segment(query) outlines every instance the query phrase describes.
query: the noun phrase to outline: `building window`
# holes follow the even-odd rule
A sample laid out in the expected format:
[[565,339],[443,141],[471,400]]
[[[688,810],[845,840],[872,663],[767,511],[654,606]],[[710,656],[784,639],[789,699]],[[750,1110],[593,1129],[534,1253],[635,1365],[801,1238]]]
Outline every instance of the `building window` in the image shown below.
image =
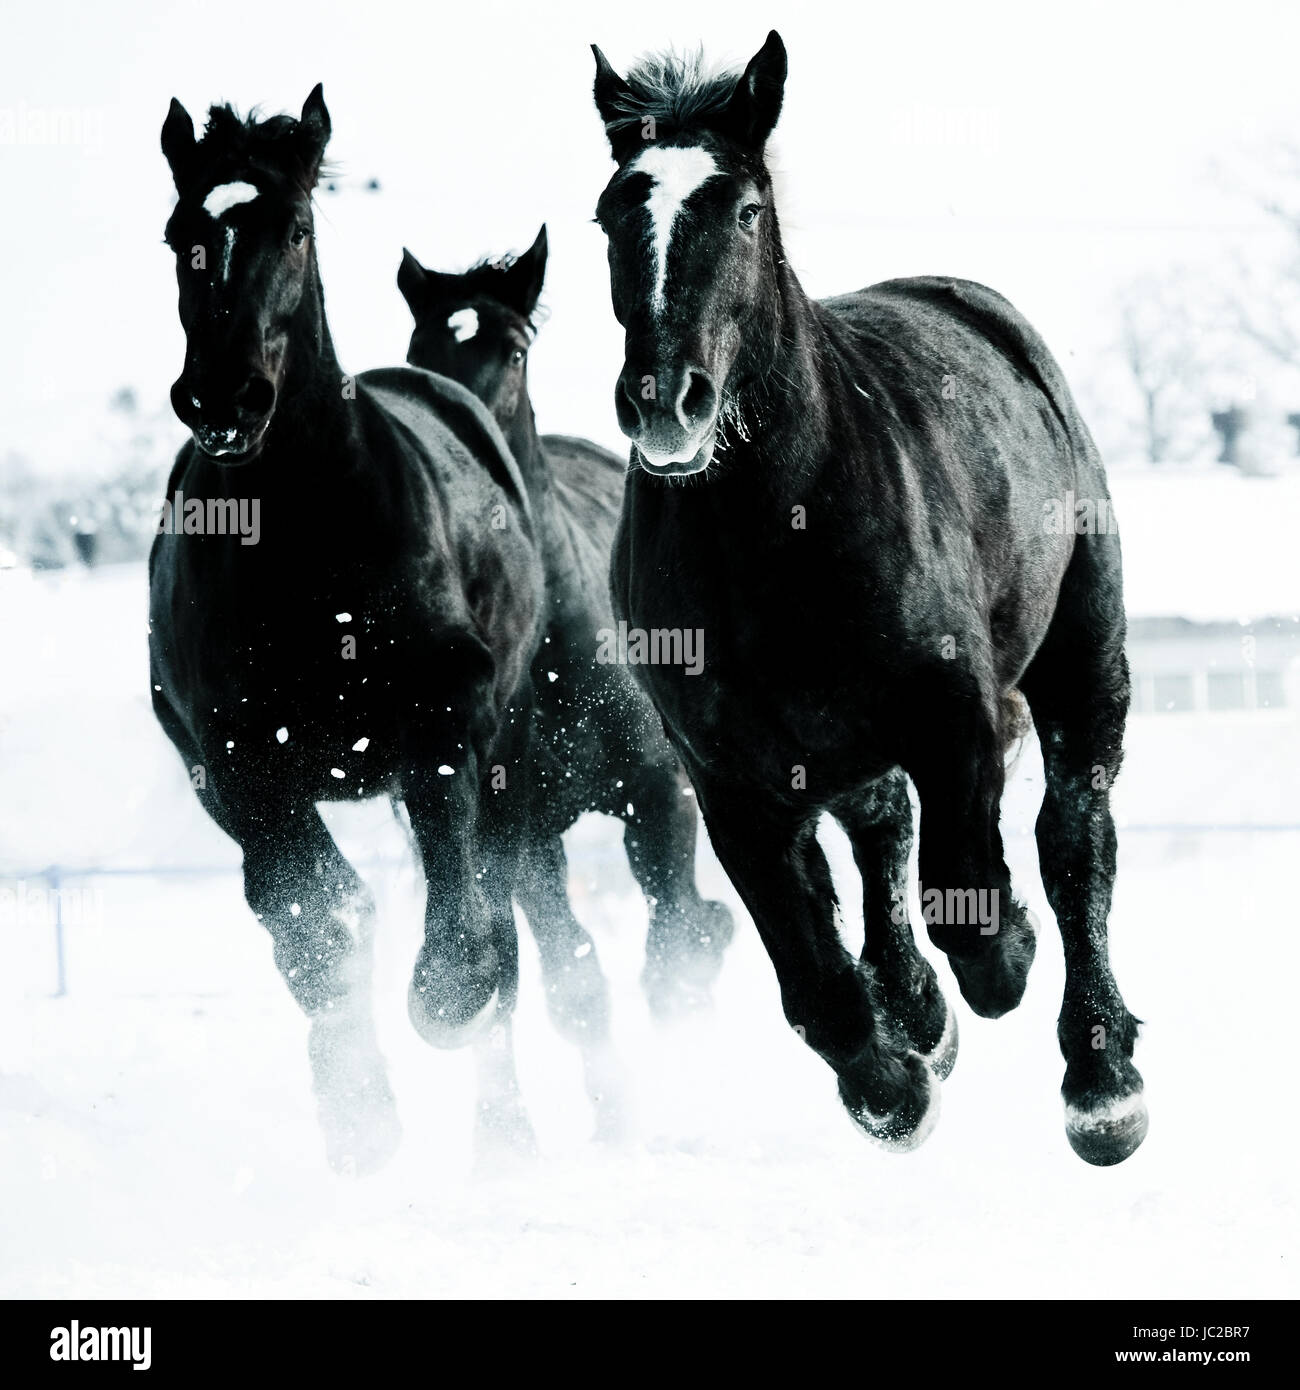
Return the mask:
[[1238,671],[1211,671],[1208,675],[1208,706],[1210,710],[1236,710],[1245,708],[1247,703],[1245,673]]
[[1256,703],[1259,708],[1282,708],[1286,706],[1285,684],[1282,671],[1273,670],[1256,672]]

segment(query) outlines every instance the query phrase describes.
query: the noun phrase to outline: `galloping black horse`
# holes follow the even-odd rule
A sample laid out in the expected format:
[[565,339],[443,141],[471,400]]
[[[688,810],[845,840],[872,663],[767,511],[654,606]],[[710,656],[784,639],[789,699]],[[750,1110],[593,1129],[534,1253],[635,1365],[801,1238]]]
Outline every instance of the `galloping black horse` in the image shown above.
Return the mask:
[[[562,833],[584,811],[595,810],[623,819],[628,860],[650,906],[651,923],[643,981],[656,1014],[677,1013],[701,1000],[734,929],[724,905],[701,900],[693,877],[697,817],[689,783],[649,700],[624,664],[597,662],[596,633],[614,630],[607,574],[626,470],[622,460],[582,438],[538,434],[525,373],[548,256],[545,226],[527,252],[457,274],[427,270],[406,250],[397,281],[416,319],[407,361],[462,382],[490,408],[519,464],[530,497],[546,575],[546,634],[533,670],[540,746],[549,756],[550,797],[537,813],[535,848],[515,892],[538,938],[552,1006],[565,999],[565,981],[586,938],[568,906]],[[598,1011],[573,1019],[587,1035],[600,1028]]]
[[[330,341],[314,242],[311,200],[331,126],[319,86],[299,117],[241,120],[229,107],[212,107],[202,139],[174,100],[161,134],[179,198],[165,233],[176,259],[186,364],[171,393],[175,410],[194,436],[180,451],[168,487],[173,519],[151,553],[151,667],[155,713],[184,760],[205,810],[242,847],[246,899],[272,937],[275,961],[310,1022],[310,1056],[332,1162],[373,1168],[398,1141],[395,1111],[373,1027],[358,942],[374,909],[369,893],[328,834],[315,803],[387,794],[404,798],[428,884],[425,933],[409,992],[409,1015],[424,1038],[443,1046],[478,1038],[490,1090],[479,1115],[484,1125],[517,1134],[523,1125],[507,1032],[518,972],[511,890],[540,790],[530,772],[531,668],[543,635],[544,570],[527,491],[498,427],[474,396],[456,383],[405,367],[345,376]],[[257,512],[261,523],[242,535],[222,519]]]
[[[616,612],[636,626],[703,627],[709,640],[704,673],[691,681],[670,665],[637,668],[692,776],[714,847],[750,910],[777,972],[787,1017],[838,1074],[841,1099],[863,1130],[890,1147],[913,1148],[930,1130],[955,1041],[947,1005],[908,925],[906,868],[913,831],[906,776],[919,794],[921,900],[931,938],[947,955],[966,1000],[978,1014],[995,1018],[1020,1002],[1036,944],[1031,918],[1013,896],[998,824],[1006,745],[1016,729],[1017,688],[1027,698],[1043,750],[1048,788],[1037,828],[1041,873],[1064,940],[1067,976],[1060,1026],[1068,1139],[1086,1161],[1106,1165],[1127,1158],[1147,1132],[1141,1080],[1131,1061],[1137,1029],[1108,967],[1107,925],[1117,850],[1108,792],[1119,767],[1129,692],[1118,536],[1077,524],[1068,502],[1107,499],[1103,465],[1058,367],[1034,330],[1002,297],[976,283],[942,278],[900,279],[819,303],[805,296],[783,251],[764,148],[782,107],[787,54],[775,32],[741,74],[707,75],[696,60],[648,59],[623,80],[596,49],[595,96],[618,168],[597,204],[608,238],[613,310],[626,332],[626,360],[615,391],[618,420],[635,447],[612,564]],[[843,823],[862,875],[867,939],[859,962],[836,934],[833,887],[814,829],[823,811]]]

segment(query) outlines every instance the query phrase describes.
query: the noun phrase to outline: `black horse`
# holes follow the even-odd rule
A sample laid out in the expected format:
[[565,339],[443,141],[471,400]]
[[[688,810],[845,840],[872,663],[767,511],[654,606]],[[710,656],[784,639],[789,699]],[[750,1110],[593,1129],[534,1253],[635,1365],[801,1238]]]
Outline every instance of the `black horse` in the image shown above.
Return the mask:
[[[624,664],[598,661],[597,634],[615,630],[607,576],[626,470],[623,460],[582,438],[538,434],[525,374],[548,252],[544,226],[527,252],[457,274],[426,270],[408,250],[399,269],[398,284],[416,320],[407,361],[462,382],[490,408],[519,464],[530,497],[546,573],[546,630],[533,672],[541,748],[549,758],[550,799],[539,809],[535,855],[525,867],[515,892],[539,940],[550,1001],[565,1004],[565,980],[586,940],[568,905],[562,832],[585,810],[599,811],[623,819],[628,860],[649,904],[651,922],[643,980],[652,1008],[660,1016],[678,1014],[703,1002],[734,928],[723,904],[701,900],[693,873],[698,820],[692,790],[650,701]],[[587,1036],[600,1025],[598,1013],[574,1020]]]
[[[544,636],[544,566],[526,489],[497,425],[461,385],[404,366],[347,377],[339,366],[326,322],[310,205],[331,125],[318,85],[297,118],[241,119],[228,107],[212,107],[202,139],[174,100],[161,134],[179,198],[165,233],[176,259],[186,360],[171,401],[194,437],[180,451],[168,487],[170,519],[150,555],[151,663],[154,707],[208,813],[242,848],[246,899],[271,936],[277,965],[310,1021],[310,1055],[330,1157],[337,1166],[375,1167],[397,1143],[396,1114],[373,1028],[363,961],[372,897],[329,835],[315,804],[384,794],[403,797],[428,884],[424,939],[409,991],[409,1016],[424,1038],[441,1046],[477,1039],[489,1089],[479,1115],[487,1129],[527,1137],[507,1034],[518,974],[512,888],[540,791],[531,773],[532,663]],[[240,534],[225,520],[257,513],[259,525]]]
[[[920,796],[920,897],[931,938],[947,955],[970,1007],[993,1018],[1019,1003],[1036,943],[1032,920],[1013,896],[998,824],[1006,745],[1016,732],[1019,689],[1028,700],[1043,751],[1048,789],[1037,827],[1041,873],[1063,936],[1068,975],[1060,1024],[1068,1139],[1085,1160],[1109,1165],[1133,1153],[1148,1127],[1141,1080],[1131,1061],[1137,1029],[1107,964],[1107,923],[1117,850],[1108,792],[1119,767],[1129,692],[1118,536],[1078,525],[1068,502],[1106,499],[1104,468],[1057,365],[1028,323],[1000,295],[972,282],[938,278],[900,279],[819,303],[805,296],[783,251],[764,147],[781,111],[786,51],[774,32],[741,74],[708,75],[696,60],[648,59],[623,80],[596,49],[595,97],[618,168],[597,204],[608,239],[613,309],[626,334],[626,360],[615,391],[619,422],[635,448],[612,565],[616,611],[634,625],[703,627],[709,640],[705,674],[692,681],[668,665],[638,668],[693,779],[714,847],[754,918],[778,974],[786,1016],[836,1072],[844,1105],[868,1134],[893,1147],[912,1148],[930,1131],[955,1040],[948,1008],[908,925],[906,869],[913,829],[906,777]],[[866,933],[862,960],[853,960],[837,934],[832,883],[814,829],[824,811],[845,826],[862,876]]]

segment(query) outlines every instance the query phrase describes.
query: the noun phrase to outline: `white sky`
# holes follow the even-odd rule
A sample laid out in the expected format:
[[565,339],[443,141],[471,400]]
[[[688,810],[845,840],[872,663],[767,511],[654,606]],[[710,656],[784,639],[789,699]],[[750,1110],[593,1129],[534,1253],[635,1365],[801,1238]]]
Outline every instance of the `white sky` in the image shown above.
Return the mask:
[[1047,5],[938,0],[912,5],[657,0],[652,6],[563,0],[556,4],[223,3],[0,3],[0,118],[32,108],[87,108],[102,125],[102,141],[84,146],[0,145],[0,455],[17,448],[48,467],[95,467],[95,435],[108,395],[123,384],[160,403],[182,364],[171,261],[160,240],[172,193],[157,134],[173,93],[200,119],[213,99],[296,112],[313,83],[322,80],[336,133],[330,152],[350,179],[381,178],[384,193],[322,197],[318,228],[331,323],[343,366],[353,371],[403,358],[410,320],[393,282],[402,244],[444,269],[530,242],[541,220],[551,228],[550,318],[533,353],[532,384],[543,428],[579,431],[619,446],[611,404],[621,340],[609,308],[602,236],[588,220],[610,167],[590,94],[593,39],[622,70],[644,49],[700,42],[715,58],[745,61],[775,24],[791,52],[785,112],[774,143],[787,245],[809,291],[825,295],[906,273],[954,273],[986,281],[1010,296],[1044,332],[1073,377],[1087,376],[1087,358],[1113,333],[1109,302],[1120,279],[1171,260],[1194,261],[1251,237],[1249,217],[1217,191],[1207,169],[1253,143],[1300,131],[1300,5],[1258,1]]

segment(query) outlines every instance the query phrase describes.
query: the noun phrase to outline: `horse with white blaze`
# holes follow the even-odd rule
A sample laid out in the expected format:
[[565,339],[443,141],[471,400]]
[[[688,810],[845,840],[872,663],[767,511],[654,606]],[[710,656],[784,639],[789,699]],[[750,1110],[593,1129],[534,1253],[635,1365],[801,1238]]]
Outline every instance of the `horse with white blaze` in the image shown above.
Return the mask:
[[[806,296],[784,252],[765,146],[782,108],[788,58],[774,31],[742,73],[709,73],[699,60],[653,56],[622,78],[596,48],[595,97],[617,168],[598,201],[597,219],[607,234],[613,310],[626,335],[615,409],[633,450],[611,570],[616,616],[639,628],[704,629],[706,660],[698,677],[667,664],[635,667],[692,777],[714,848],[751,914],[777,973],[786,1017],[836,1072],[841,1100],[862,1130],[888,1148],[912,1149],[930,1133],[956,1048],[956,1023],[908,922],[909,778],[920,801],[919,869],[926,924],[976,1014],[996,1018],[1020,1002],[1035,949],[1035,923],[1012,891],[998,823],[1006,753],[1027,700],[1044,756],[1047,790],[1036,826],[1041,874],[1064,941],[1067,976],[1059,1027],[1068,1141],[1088,1163],[1114,1164],[1134,1152],[1148,1129],[1141,1078],[1131,1062],[1138,1024],[1125,1005],[1108,963],[1107,926],[1117,855],[1109,792],[1119,769],[1129,694],[1119,536],[1044,525],[1054,499],[1109,499],[1103,465],[1061,372],[1040,337],[1004,298],[977,283],[941,277],[896,280],[820,302]],[[866,944],[856,960],[839,939],[833,882],[814,832],[826,812],[847,830],[862,879]]]

